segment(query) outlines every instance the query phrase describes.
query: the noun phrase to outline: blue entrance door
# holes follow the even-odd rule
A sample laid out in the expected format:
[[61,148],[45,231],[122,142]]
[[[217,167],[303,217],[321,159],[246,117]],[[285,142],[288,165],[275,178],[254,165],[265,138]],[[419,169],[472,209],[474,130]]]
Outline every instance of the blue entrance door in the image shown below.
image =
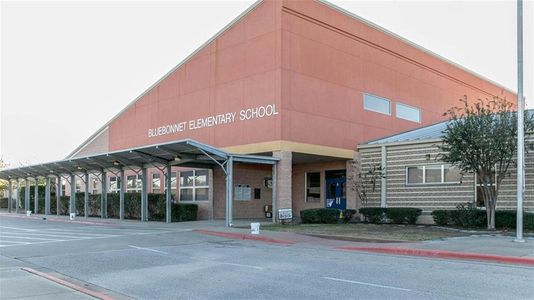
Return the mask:
[[327,178],[326,181],[326,204],[325,202],[327,208],[335,208],[345,210],[346,208],[346,182],[345,178]]

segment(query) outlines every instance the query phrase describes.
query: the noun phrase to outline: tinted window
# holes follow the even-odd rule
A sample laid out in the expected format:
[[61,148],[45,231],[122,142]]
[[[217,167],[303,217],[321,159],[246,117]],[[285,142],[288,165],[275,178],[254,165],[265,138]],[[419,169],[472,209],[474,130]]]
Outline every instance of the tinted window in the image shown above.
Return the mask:
[[397,103],[396,106],[396,115],[398,118],[407,120],[420,123],[419,122],[421,121],[420,114],[420,109],[416,108],[399,103]]
[[369,94],[364,94],[364,109],[380,113],[389,115],[391,114],[390,101],[384,98],[383,98]]

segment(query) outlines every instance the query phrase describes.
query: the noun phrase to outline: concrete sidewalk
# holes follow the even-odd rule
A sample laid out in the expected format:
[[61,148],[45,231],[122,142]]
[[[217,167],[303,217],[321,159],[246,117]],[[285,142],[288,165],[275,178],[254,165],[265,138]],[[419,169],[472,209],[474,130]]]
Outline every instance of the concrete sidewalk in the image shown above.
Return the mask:
[[23,270],[26,265],[20,261],[0,256],[0,283],[1,299],[17,299],[22,298],[45,299],[95,299],[95,298],[50,280]]

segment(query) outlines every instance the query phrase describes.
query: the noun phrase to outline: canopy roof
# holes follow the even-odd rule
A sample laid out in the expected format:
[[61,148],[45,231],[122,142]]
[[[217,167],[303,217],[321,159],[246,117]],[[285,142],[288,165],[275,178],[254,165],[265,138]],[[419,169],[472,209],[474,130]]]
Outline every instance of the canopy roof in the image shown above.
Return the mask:
[[123,168],[163,167],[168,165],[199,168],[211,168],[215,165],[222,166],[231,156],[234,163],[276,164],[277,158],[265,156],[233,154],[217,148],[189,139],[177,141],[99,154],[90,156],[68,159],[47,163],[0,170],[0,179],[12,180],[21,178],[68,174],[119,170]]

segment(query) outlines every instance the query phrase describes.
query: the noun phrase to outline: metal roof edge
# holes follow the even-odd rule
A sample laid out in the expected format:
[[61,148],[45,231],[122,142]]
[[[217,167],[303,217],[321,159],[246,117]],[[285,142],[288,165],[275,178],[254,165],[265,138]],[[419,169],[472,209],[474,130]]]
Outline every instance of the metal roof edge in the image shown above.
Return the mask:
[[377,144],[363,144],[357,145],[357,149],[362,149],[379,148],[383,146],[389,147],[390,146],[398,146],[412,144],[420,144],[436,142],[442,141],[442,140],[438,138],[439,139],[425,139],[413,140],[396,142],[392,142]]

